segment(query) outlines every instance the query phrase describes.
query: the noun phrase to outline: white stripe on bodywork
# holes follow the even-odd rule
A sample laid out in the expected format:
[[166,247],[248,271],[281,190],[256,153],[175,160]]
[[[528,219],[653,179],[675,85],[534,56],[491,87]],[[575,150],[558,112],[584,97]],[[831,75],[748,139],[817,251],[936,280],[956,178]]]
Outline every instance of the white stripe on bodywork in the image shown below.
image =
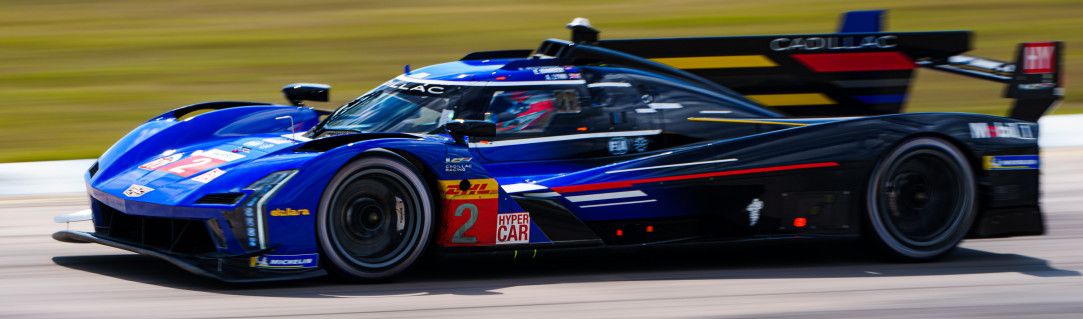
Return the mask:
[[471,143],[471,146],[482,148],[529,144],[549,142],[573,140],[593,138],[616,137],[641,136],[650,135],[657,135],[661,133],[661,130],[642,130],[640,131],[610,132],[592,133],[565,135],[531,138],[497,141],[492,141],[488,143]]
[[591,88],[598,87],[629,87],[633,86],[629,83],[619,82],[599,82],[595,83],[591,83],[586,85]]
[[599,207],[612,206],[621,205],[636,204],[654,202],[658,201],[654,199],[649,199],[651,200],[645,200],[625,202],[610,203],[598,204],[589,205],[585,205],[579,206],[582,208],[588,208]]
[[683,105],[679,103],[651,103],[647,105],[652,109],[678,109],[683,108]]
[[433,80],[429,80],[415,79],[401,75],[395,78],[400,81],[425,84],[427,84],[461,86],[480,86],[484,87],[499,86],[523,86],[546,85],[585,84],[585,80],[563,80],[541,81],[455,81]]
[[562,196],[558,193],[554,192],[545,192],[541,193],[526,193],[521,195],[529,197],[546,198],[557,197]]
[[532,183],[518,183],[512,184],[501,185],[501,187],[505,192],[509,193],[516,193],[530,191],[547,189],[547,187],[540,185]]
[[728,114],[732,113],[732,111],[724,110],[702,110],[698,112],[701,114]]
[[566,197],[569,201],[574,202],[596,201],[600,200],[617,199],[622,198],[643,197],[647,196],[644,192],[636,190],[637,191],[629,191],[615,192],[595,194],[571,196]]
[[625,169],[609,171],[606,172],[607,174],[616,173],[635,171],[655,169],[661,168],[676,167],[707,164],[720,163],[733,162],[739,160],[735,158],[724,159],[707,161],[694,162],[673,164],[663,165],[644,167]]

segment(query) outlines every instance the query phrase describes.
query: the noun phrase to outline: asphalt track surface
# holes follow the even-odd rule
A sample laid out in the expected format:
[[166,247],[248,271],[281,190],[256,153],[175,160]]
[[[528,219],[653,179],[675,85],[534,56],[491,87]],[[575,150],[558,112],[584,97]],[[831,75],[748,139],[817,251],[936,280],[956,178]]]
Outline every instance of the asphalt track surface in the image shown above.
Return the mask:
[[636,318],[679,317],[788,318],[1083,318],[1083,149],[1050,149],[1043,152],[1043,202],[1048,230],[1045,236],[966,241],[952,256],[935,263],[891,263],[868,257],[851,242],[780,242],[728,245],[717,248],[690,248],[580,255],[540,256],[532,260],[524,256],[472,257],[430,262],[396,282],[379,284],[345,285],[329,279],[254,285],[227,285],[192,275],[162,261],[99,245],[58,243],[48,236],[62,227],[51,222],[54,215],[83,209],[85,200],[81,194],[0,198],[0,317],[111,317],[161,318],[182,317],[319,317],[323,318],[524,317],[565,318],[595,317]]

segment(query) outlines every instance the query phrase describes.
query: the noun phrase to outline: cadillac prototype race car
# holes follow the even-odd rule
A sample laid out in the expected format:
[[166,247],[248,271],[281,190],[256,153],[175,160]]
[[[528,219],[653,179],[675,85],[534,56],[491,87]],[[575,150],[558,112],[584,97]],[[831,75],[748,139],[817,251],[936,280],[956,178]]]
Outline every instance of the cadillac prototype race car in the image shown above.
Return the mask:
[[[964,239],[1043,234],[1044,228],[1039,202],[1038,118],[1061,98],[1061,42],[1023,43],[1011,63],[970,56],[970,32],[884,32],[881,10],[845,13],[838,33],[823,34],[603,40],[584,18],[571,22],[571,40],[545,39],[537,49],[475,52],[459,60],[406,71],[330,113],[304,106],[304,101],[328,101],[328,85],[292,84],[282,89],[292,106],[253,102],[210,102],[180,107],[147,121],[108,149],[85,174],[91,209],[57,217],[58,222],[93,220],[94,232],[66,230],[52,234],[57,241],[97,243],[161,258],[195,274],[236,282],[303,278],[333,273],[361,281],[388,279],[408,269],[427,253],[513,252],[517,254],[549,250],[723,242],[758,239],[854,237],[892,258],[928,261],[949,253]],[[901,113],[912,75],[919,68],[948,72],[1007,84],[1005,96],[1014,100],[1008,117],[958,113]]]

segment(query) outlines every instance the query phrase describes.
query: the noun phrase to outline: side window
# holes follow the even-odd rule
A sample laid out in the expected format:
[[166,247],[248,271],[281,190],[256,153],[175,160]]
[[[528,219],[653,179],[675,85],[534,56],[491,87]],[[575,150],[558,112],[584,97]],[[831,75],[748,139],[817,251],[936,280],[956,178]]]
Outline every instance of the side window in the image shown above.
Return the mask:
[[555,115],[562,113],[579,113],[581,109],[578,96],[575,90],[517,90],[515,91],[495,91],[490,101],[488,110],[485,115],[487,121],[496,123],[498,133],[530,133],[543,132],[549,125]]

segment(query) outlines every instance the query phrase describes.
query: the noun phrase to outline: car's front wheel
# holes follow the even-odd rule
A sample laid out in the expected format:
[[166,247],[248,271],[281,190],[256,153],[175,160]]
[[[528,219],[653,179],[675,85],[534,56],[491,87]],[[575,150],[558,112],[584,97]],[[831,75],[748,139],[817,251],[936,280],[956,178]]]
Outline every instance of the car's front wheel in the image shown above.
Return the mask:
[[384,280],[401,273],[415,264],[427,248],[432,231],[434,205],[425,182],[415,168],[403,161],[386,157],[367,157],[352,162],[341,169],[332,179],[322,197],[320,209],[317,215],[317,230],[320,246],[326,261],[330,262],[332,272],[353,280]]
[[930,260],[940,257],[954,249],[966,235],[974,219],[976,194],[974,177],[968,160],[957,147],[941,139],[924,137],[914,139],[903,143],[888,153],[878,164],[871,175],[866,194],[869,232],[875,247],[893,257],[914,261]]

